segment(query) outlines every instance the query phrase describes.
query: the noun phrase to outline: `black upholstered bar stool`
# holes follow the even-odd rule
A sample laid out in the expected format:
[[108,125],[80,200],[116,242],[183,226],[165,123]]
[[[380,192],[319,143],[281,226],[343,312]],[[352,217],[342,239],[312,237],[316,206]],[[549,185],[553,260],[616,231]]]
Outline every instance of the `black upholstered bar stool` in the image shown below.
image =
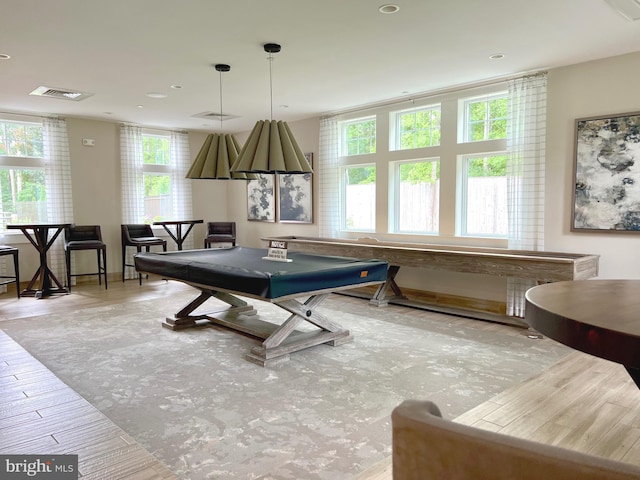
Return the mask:
[[[125,267],[131,267],[135,268],[135,265],[126,263],[126,247],[130,246],[135,247],[139,254],[144,247],[146,252],[150,252],[150,247],[155,245],[163,247],[163,251],[167,251],[167,242],[161,238],[154,236],[151,226],[147,224],[121,224],[122,250],[122,281],[125,282]],[[142,276],[139,272],[139,284],[142,285]]]
[[0,285],[4,285],[9,284],[15,282],[16,288],[17,297],[20,298],[20,290],[19,267],[19,249],[11,246],[0,245],[0,256],[12,255],[14,263],[14,276],[0,275]]
[[210,248],[212,243],[231,243],[234,247],[236,244],[236,222],[207,222],[207,235],[204,240],[204,248]]
[[[71,277],[81,276],[98,275],[99,284],[102,285],[101,278],[104,274],[105,289],[108,288],[107,278],[106,255],[106,246],[102,239],[100,226],[96,225],[71,225],[65,229],[65,239],[64,246],[67,276],[67,288],[71,292]],[[71,251],[96,250],[98,268],[97,272],[71,274]]]

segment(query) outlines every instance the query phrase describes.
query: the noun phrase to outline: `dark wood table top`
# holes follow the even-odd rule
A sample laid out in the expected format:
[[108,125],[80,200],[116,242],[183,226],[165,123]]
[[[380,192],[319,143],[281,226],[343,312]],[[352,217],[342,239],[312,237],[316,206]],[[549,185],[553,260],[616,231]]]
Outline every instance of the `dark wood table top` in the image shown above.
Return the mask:
[[525,322],[535,330],[565,345],[592,355],[622,364],[629,369],[640,369],[640,280],[585,280],[552,283],[536,286],[527,291],[526,296]]
[[191,225],[204,223],[203,222],[202,218],[198,220],[181,220],[161,221],[153,222],[153,225],[176,225],[189,224]]
[[6,229],[21,229],[19,230],[28,229],[32,229],[55,228],[63,228],[67,227],[71,225],[71,223],[35,223],[33,224],[10,224],[6,225]]

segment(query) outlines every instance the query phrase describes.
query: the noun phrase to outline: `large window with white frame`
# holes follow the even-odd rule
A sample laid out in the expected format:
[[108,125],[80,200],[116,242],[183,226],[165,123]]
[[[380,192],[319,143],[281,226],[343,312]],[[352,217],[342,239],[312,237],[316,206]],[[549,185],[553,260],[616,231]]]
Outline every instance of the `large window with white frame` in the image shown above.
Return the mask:
[[461,236],[489,236],[506,237],[508,233],[507,186],[506,164],[507,157],[505,152],[488,154],[462,156],[460,161],[462,199],[460,212]]
[[[338,162],[342,171],[341,194],[343,221],[342,229],[345,233],[365,231],[378,234],[399,234],[407,237],[427,235],[461,239],[461,243],[474,242],[473,238],[484,239],[492,245],[502,245],[508,234],[506,183],[506,142],[508,97],[504,85],[495,85],[429,97],[421,102],[413,101],[410,108],[402,108],[400,104],[373,108],[367,111],[351,113],[338,121],[340,144]],[[369,178],[369,189],[366,194],[362,178],[368,178],[361,169],[366,168],[378,172]],[[385,135],[389,142],[375,142],[375,133],[379,136]],[[380,231],[381,225],[388,225],[387,229]]]
[[391,230],[400,233],[437,233],[439,229],[440,169],[440,163],[438,158],[413,161],[402,161],[393,163],[394,202],[395,210],[393,217],[395,224]]
[[0,231],[4,230],[7,223],[31,223],[46,222],[47,218],[43,142],[43,126],[41,122],[31,122],[13,121],[0,119]]
[[144,222],[148,223],[171,219],[173,210],[171,188],[171,169],[170,146],[170,137],[166,135],[143,133],[142,137],[143,151],[144,208]]

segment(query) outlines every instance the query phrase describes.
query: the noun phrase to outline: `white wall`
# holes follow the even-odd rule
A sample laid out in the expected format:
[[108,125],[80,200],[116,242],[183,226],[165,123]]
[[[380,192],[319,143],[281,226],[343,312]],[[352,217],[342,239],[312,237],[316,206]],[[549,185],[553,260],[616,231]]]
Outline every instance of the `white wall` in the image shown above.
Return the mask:
[[640,52],[556,69],[549,72],[548,91],[548,108],[545,231],[545,250],[600,254],[600,278],[640,278],[640,233],[597,233],[571,232],[574,152],[574,139],[575,119],[596,116],[640,111],[640,90],[637,85],[640,78]]

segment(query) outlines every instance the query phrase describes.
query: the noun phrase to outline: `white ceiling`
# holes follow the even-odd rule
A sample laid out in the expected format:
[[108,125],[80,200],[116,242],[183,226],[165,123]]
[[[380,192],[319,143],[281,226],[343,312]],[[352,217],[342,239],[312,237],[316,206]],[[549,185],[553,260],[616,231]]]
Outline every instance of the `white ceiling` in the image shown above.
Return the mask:
[[[220,122],[193,117],[202,112],[220,112],[219,75],[212,66],[216,63],[231,64],[231,71],[223,74],[223,113],[239,117],[224,122],[222,130],[237,132],[251,129],[257,119],[270,119],[269,64],[262,45],[271,41],[283,45],[273,62],[273,119],[292,121],[473,82],[640,51],[640,21],[630,22],[617,13],[603,0],[396,0],[400,12],[389,16],[377,12],[385,0],[0,0],[0,54],[10,54],[10,60],[0,60],[0,111],[62,115],[131,122],[148,126],[197,130],[220,130]],[[80,102],[27,95],[39,85],[94,94]],[[150,91],[169,95],[158,100],[145,96]],[[489,60],[490,54],[504,53],[504,60]]]

